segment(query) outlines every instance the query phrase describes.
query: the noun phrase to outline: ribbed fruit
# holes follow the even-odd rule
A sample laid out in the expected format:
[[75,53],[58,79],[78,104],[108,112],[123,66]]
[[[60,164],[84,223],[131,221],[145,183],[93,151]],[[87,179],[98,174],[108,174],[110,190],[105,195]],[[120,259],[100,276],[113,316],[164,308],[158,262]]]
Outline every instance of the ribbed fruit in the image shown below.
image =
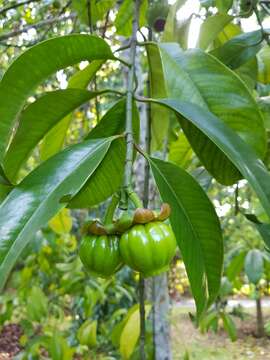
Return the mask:
[[85,236],[82,240],[79,251],[79,255],[82,262],[88,272],[95,276],[100,277],[106,278],[111,276],[121,268],[122,262],[119,250],[119,237],[112,235],[103,235],[99,236],[95,235],[88,235],[90,236]]
[[168,270],[171,261],[175,254],[176,248],[176,240],[173,232],[170,226],[162,222],[151,222],[143,225],[135,225],[124,233],[121,237],[119,245],[121,257],[126,264],[136,271],[142,273],[144,277],[152,276]]

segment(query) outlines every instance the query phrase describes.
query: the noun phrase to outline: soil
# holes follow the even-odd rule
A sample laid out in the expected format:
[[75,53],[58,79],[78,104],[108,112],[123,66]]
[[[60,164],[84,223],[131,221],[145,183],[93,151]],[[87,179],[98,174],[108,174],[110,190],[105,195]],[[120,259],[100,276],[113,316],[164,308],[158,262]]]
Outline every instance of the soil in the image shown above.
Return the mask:
[[15,324],[9,324],[2,327],[0,334],[0,360],[8,360],[13,358],[14,356],[20,352],[21,348],[19,340],[22,335],[22,330],[19,325]]

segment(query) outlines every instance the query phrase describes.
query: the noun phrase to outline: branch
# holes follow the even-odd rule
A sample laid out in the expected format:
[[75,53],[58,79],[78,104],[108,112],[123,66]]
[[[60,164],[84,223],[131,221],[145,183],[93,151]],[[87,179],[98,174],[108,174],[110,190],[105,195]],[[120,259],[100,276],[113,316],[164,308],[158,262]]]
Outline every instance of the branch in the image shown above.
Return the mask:
[[77,15],[73,13],[69,15],[61,17],[56,17],[44,20],[39,22],[39,23],[28,25],[20,29],[1,35],[0,36],[0,41],[6,40],[10,38],[15,37],[30,30],[31,29],[37,29],[53,24],[59,23],[65,21],[69,19],[74,19],[76,16]]
[[260,17],[258,9],[256,5],[254,5],[253,8],[255,15],[256,15],[257,21],[261,29],[262,37],[263,40],[264,38],[269,46],[270,46],[269,34],[266,32],[263,26],[262,21]]
[[0,15],[2,15],[6,13],[7,11],[18,8],[18,7],[29,4],[35,2],[39,2],[42,0],[28,0],[20,2],[19,3],[7,6],[1,9],[0,10]]
[[132,120],[133,106],[132,106],[134,91],[135,67],[136,50],[137,40],[138,22],[139,14],[140,0],[134,0],[135,10],[134,17],[132,25],[132,35],[130,41],[130,67],[128,73],[127,95],[126,106],[126,127],[125,131],[126,135],[126,140],[127,148],[126,153],[125,172],[124,177],[123,188],[125,193],[124,195],[125,197],[123,203],[127,204],[128,197],[127,196],[128,190],[131,186],[132,169],[133,157],[133,131]]

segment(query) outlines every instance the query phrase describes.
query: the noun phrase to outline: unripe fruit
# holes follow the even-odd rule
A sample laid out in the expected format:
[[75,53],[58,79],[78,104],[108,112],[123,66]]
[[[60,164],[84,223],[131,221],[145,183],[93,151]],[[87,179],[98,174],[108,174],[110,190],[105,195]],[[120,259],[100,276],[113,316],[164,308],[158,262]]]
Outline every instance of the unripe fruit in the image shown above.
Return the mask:
[[155,221],[142,225],[135,225],[124,233],[121,237],[119,245],[121,257],[126,264],[136,271],[141,272],[144,277],[152,276],[168,270],[171,261],[175,254],[176,248],[176,240],[173,232],[170,226],[162,222]]
[[83,238],[80,246],[79,253],[80,258],[83,264],[89,273],[95,276],[100,277],[106,278],[111,276],[121,268],[122,262],[119,250],[119,238],[114,235],[90,235]]

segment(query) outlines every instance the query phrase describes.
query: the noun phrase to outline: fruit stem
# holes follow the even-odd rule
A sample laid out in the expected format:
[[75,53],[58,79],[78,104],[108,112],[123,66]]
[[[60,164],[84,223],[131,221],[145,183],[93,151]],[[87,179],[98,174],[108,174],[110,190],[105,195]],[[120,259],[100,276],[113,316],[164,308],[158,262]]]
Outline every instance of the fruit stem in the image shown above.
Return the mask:
[[119,202],[120,198],[118,193],[115,193],[112,197],[111,201],[107,208],[104,219],[104,225],[108,225],[112,223],[113,222],[113,218],[114,214]]
[[130,187],[127,191],[128,198],[130,199],[136,208],[143,208],[143,204],[140,199],[138,195],[137,195]]

